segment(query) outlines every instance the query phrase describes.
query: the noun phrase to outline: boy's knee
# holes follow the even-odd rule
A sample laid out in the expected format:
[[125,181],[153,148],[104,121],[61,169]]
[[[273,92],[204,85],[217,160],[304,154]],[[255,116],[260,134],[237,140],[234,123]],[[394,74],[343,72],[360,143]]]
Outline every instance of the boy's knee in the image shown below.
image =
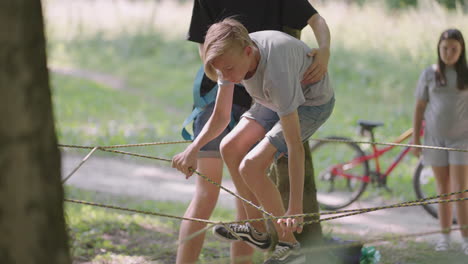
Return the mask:
[[235,145],[233,140],[232,139],[229,135],[226,135],[222,140],[220,144],[220,152],[223,158],[228,157],[230,153],[233,153],[232,149]]
[[239,171],[242,177],[246,183],[250,185],[252,179],[254,174],[259,172],[259,168],[252,159],[244,158],[240,164],[239,169]]

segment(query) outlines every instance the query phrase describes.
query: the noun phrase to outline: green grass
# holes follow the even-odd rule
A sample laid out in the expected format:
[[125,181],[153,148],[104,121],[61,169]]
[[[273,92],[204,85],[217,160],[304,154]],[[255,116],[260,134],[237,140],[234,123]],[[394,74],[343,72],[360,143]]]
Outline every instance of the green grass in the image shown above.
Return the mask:
[[[94,264],[112,260],[112,263],[120,263],[118,258],[136,259],[140,258],[140,263],[148,263],[152,261],[159,263],[174,263],[179,221],[174,219],[147,215],[70,203],[66,203],[66,216],[70,237],[71,252],[75,261],[80,262],[93,261]],[[177,216],[182,216],[188,204],[171,202],[158,202],[138,199],[130,197],[112,195],[83,190],[71,187],[66,187],[66,198],[89,201],[139,210]],[[205,246],[202,252],[202,259],[207,261],[215,259],[228,257],[229,247],[228,243],[220,243],[208,232]],[[232,221],[235,213],[231,210],[216,208],[211,219],[215,221]]]
[[[83,5],[78,9],[67,6],[66,2],[48,0],[45,11],[51,11],[50,17],[46,17],[48,48],[48,63],[55,68],[81,69],[111,75],[125,82],[126,88],[117,90],[104,84],[81,78],[51,74],[54,109],[59,142],[63,144],[104,145],[180,140],[180,125],[192,109],[191,91],[193,78],[200,63],[196,45],[185,41],[184,36],[191,10],[191,1],[175,4],[177,12],[153,9],[160,2],[146,1],[131,2],[123,9],[115,2],[110,3],[95,16],[92,4]],[[359,7],[354,5],[346,6],[336,1],[326,1],[316,6],[329,25],[332,33],[332,45],[329,72],[335,89],[336,107],[331,118],[313,137],[318,138],[330,135],[346,136],[355,139],[366,140],[357,136],[356,120],[365,119],[385,122],[385,126],[375,130],[378,142],[389,142],[411,126],[414,98],[413,94],[420,72],[436,60],[435,47],[439,33],[449,27],[457,27],[468,37],[468,16],[457,10],[450,12],[429,1],[417,8],[398,12],[386,9],[379,1]],[[130,263],[126,256],[170,263],[174,261],[176,234],[179,223],[175,221],[68,204],[67,209],[75,258],[94,259],[94,263]],[[439,257],[452,260],[452,253],[434,255],[428,244],[408,242],[400,245],[386,244],[379,248],[383,256],[382,263],[432,263]],[[411,181],[416,159],[408,156],[392,174],[388,183],[393,192],[387,193],[368,188],[364,198],[379,195],[399,201],[415,199]],[[187,204],[157,203],[91,193],[71,188],[67,190],[67,197],[113,203],[146,210],[182,215]],[[202,257],[202,263],[228,254],[227,245],[208,239]],[[169,158],[183,149],[184,145],[171,145],[162,147],[140,148],[134,151]],[[401,149],[397,147],[381,161],[385,169]],[[317,46],[309,28],[302,33],[306,42],[312,47]],[[177,23],[165,24],[163,13],[172,14]],[[232,212],[216,212],[219,219],[233,219]],[[133,247],[129,241],[137,241],[143,237],[141,244]],[[53,5],[62,5],[64,9],[52,10]],[[139,7],[138,16],[134,16],[134,7]],[[363,150],[369,151],[368,146],[362,145]],[[72,15],[68,10],[80,11]],[[168,8],[161,3],[161,9]]]
[[[146,26],[142,27],[126,25],[119,27],[123,20],[116,20],[112,29],[100,28],[98,23],[91,25],[78,19],[74,31],[63,33],[56,24],[51,24],[48,31],[49,62],[56,67],[71,67],[110,74],[125,81],[127,89],[117,91],[104,85],[71,77],[53,75],[52,81],[59,142],[66,144],[101,145],[180,140],[181,124],[191,110],[191,89],[193,77],[200,63],[195,44],[175,38],[168,38],[165,32]],[[444,11],[438,7],[390,13],[381,5],[350,6],[345,10],[336,4],[320,6],[321,14],[326,17],[332,32],[332,52],[329,69],[337,100],[333,116],[313,137],[318,138],[330,135],[346,136],[354,139],[367,140],[356,136],[357,119],[384,121],[385,126],[376,130],[377,141],[390,142],[411,125],[414,100],[414,88],[421,71],[435,60],[434,46],[438,36],[434,32],[456,24],[462,30],[468,18],[458,13]],[[410,185],[415,161],[411,158],[406,158],[387,180],[393,191],[392,196],[407,200],[415,199]],[[158,156],[170,157],[182,149],[180,145],[171,147],[144,149],[145,153]],[[382,158],[383,169],[387,167],[401,148],[397,147]],[[312,46],[316,46],[309,29],[305,29],[303,39]],[[345,22],[340,19],[340,14],[346,14],[349,19]],[[136,23],[147,22],[143,15]],[[361,145],[365,150],[369,146]],[[428,20],[432,23],[422,23]]]
[[[146,215],[71,203],[66,203],[66,219],[69,231],[71,251],[74,263],[95,263],[99,264],[118,263],[156,263],[160,264],[174,263],[177,245],[176,245],[179,221],[169,218]],[[392,234],[379,234],[372,237],[361,237],[350,233],[347,229],[345,234],[333,229],[333,224],[326,222],[321,224],[325,235],[350,241],[364,241],[378,238],[387,242],[374,244],[368,244],[364,246],[375,246],[382,256],[380,263],[410,263],[415,264],[438,263],[463,263],[464,256],[456,249],[457,245],[451,250],[447,252],[434,252],[431,244],[409,240],[396,240]],[[94,192],[66,186],[66,198],[82,200],[146,211],[178,216],[182,216],[188,204],[171,202],[158,202],[129,197]],[[226,263],[229,256],[229,244],[217,241],[209,231],[198,263]],[[216,208],[211,220],[216,221],[231,221],[234,217],[234,211],[220,208]],[[262,263],[262,254],[256,253],[254,263]],[[336,243],[331,246],[336,248]],[[332,234],[328,230],[333,230]]]

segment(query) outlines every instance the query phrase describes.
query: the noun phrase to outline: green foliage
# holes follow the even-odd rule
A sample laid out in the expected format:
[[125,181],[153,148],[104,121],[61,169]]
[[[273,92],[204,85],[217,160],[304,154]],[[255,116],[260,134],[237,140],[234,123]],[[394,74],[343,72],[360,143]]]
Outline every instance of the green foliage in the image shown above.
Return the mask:
[[386,3],[389,8],[394,9],[399,9],[413,7],[417,6],[418,2],[418,0],[386,0]]
[[[427,1],[429,0],[385,0],[385,2],[388,8],[393,9],[405,9],[413,7],[417,7],[419,2],[422,1]],[[443,6],[449,9],[455,9],[458,5],[463,7],[467,5],[467,2],[463,0],[433,0],[436,1]],[[363,6],[367,4],[374,3],[374,0],[354,0],[353,2],[360,6]]]
[[438,0],[436,1],[447,8],[452,9],[454,9],[458,6],[456,5],[464,6],[468,3],[467,2],[463,0]]

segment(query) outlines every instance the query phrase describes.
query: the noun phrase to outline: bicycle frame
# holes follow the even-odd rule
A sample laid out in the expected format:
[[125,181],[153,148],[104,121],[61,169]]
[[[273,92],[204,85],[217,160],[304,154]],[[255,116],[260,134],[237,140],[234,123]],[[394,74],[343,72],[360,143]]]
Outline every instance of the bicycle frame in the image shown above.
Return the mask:
[[[363,175],[356,176],[345,172],[351,169],[362,163],[373,159],[375,162],[375,171],[381,180],[386,177],[393,171],[403,158],[407,155],[411,148],[410,147],[406,147],[400,152],[392,163],[382,175],[381,172],[381,168],[379,158],[381,156],[395,147],[396,146],[388,146],[381,148],[377,148],[376,144],[372,144],[375,142],[373,133],[370,131],[371,135],[372,153],[367,155],[358,157],[348,162],[349,163],[338,164],[331,167],[331,173],[350,179],[357,179],[364,182],[369,183],[372,179],[372,175]],[[400,143],[412,136],[413,132],[413,128],[410,128],[399,136],[393,143]],[[423,130],[421,130],[421,134],[423,134]]]

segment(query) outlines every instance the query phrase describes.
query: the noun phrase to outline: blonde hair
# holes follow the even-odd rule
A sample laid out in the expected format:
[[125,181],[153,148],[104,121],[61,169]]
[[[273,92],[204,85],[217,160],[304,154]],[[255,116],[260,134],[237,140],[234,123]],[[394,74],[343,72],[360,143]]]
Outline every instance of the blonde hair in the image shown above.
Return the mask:
[[205,37],[205,40],[202,53],[202,57],[204,64],[204,69],[207,76],[213,81],[217,81],[218,75],[212,64],[215,59],[229,51],[235,49],[243,50],[245,47],[254,45],[246,28],[238,21],[232,18],[227,18],[210,26]]

